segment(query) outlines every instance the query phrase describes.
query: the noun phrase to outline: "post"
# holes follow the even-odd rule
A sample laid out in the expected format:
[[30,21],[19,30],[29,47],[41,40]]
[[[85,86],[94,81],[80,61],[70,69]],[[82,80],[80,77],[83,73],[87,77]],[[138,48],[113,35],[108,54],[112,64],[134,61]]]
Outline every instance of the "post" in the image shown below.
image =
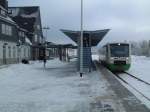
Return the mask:
[[[46,50],[47,46],[46,41],[48,33],[48,30],[51,29],[47,26],[48,27],[43,27],[43,30],[47,31],[45,32],[46,34],[45,35],[44,42],[45,46],[44,44],[45,48],[45,54],[46,52]],[[44,59],[45,57],[46,59],[46,54],[45,55]]]
[[81,35],[80,40],[80,77],[82,77],[83,73],[83,0],[81,0],[81,33],[80,37]]
[[150,58],[150,39],[149,41],[149,49],[148,47],[149,56]]

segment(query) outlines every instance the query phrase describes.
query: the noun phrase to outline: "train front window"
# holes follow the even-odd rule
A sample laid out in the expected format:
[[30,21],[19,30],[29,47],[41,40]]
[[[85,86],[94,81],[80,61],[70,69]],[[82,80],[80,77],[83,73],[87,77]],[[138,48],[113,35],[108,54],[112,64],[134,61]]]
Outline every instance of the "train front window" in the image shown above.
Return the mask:
[[111,57],[128,57],[129,55],[129,45],[127,44],[123,44],[119,45],[115,44],[111,44],[113,45],[110,45],[110,49]]

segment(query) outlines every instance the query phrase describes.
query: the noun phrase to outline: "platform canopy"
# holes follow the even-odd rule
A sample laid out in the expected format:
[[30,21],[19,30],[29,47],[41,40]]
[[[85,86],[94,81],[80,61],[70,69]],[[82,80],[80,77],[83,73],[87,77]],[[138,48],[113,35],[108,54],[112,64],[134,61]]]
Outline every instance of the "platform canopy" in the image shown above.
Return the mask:
[[[83,35],[86,35],[84,36],[85,38],[87,34],[88,35],[90,36],[91,42],[91,46],[96,46],[104,37],[109,31],[109,29],[105,29],[103,30],[89,31],[84,31]],[[78,45],[78,41],[80,37],[80,31],[76,31],[66,30],[62,29],[61,31],[66,35]]]

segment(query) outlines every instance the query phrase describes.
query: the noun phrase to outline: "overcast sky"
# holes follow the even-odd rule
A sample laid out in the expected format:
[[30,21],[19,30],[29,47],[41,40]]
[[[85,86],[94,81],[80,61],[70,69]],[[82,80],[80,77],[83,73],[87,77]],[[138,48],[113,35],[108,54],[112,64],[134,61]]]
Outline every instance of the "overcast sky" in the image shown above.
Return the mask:
[[[103,42],[118,41],[131,40],[135,40],[135,41],[144,39],[146,40],[150,40],[150,0],[84,0],[84,29],[87,30],[92,30],[111,29],[111,30],[106,36]],[[31,6],[36,5],[40,6],[41,10],[42,20],[43,26],[48,26],[51,28],[49,32],[49,36],[48,39],[49,41],[61,43],[61,42],[66,43],[73,42],[63,34],[59,31],[59,29],[80,30],[80,0],[8,0],[9,2],[9,6]]]

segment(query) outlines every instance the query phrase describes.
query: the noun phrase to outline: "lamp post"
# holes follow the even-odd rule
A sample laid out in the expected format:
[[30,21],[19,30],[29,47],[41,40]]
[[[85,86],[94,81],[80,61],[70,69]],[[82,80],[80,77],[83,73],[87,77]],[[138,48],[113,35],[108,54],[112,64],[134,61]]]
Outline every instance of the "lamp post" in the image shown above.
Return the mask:
[[44,28],[42,29],[46,31],[46,34],[44,39],[45,43],[46,41],[48,30],[51,29],[47,26],[48,27],[42,27]]
[[47,45],[46,41],[48,30],[51,29],[47,26],[48,27],[43,27],[43,30],[47,31],[46,32],[44,40],[45,51],[44,52],[44,57],[46,60],[46,51]]
[[81,35],[80,40],[80,77],[82,77],[83,73],[83,0],[81,0],[81,28],[80,37]]

